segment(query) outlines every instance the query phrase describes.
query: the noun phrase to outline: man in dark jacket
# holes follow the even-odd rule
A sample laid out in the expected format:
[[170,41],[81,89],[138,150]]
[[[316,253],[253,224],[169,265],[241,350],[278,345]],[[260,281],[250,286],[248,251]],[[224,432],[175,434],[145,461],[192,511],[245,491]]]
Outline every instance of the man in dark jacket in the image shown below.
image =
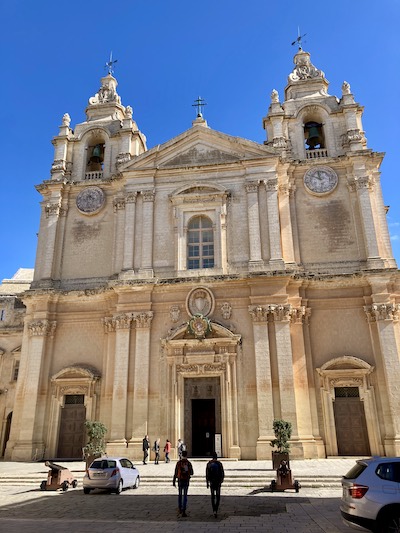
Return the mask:
[[187,497],[190,479],[191,476],[193,476],[193,468],[191,462],[187,458],[187,452],[185,449],[182,453],[182,458],[177,462],[174,474],[173,481],[173,486],[176,487],[176,479],[178,479],[178,517],[187,517],[186,511],[187,503]]
[[217,455],[214,451],[213,455],[213,459],[207,463],[206,470],[206,476],[207,488],[211,487],[210,488],[211,492],[211,499],[212,507],[215,518],[217,518],[217,515],[220,502],[220,495],[221,485],[224,480],[224,471],[222,463],[218,459]]
[[143,464],[145,465],[147,464],[148,452],[150,445],[150,443],[148,435],[145,435],[144,439],[143,440]]

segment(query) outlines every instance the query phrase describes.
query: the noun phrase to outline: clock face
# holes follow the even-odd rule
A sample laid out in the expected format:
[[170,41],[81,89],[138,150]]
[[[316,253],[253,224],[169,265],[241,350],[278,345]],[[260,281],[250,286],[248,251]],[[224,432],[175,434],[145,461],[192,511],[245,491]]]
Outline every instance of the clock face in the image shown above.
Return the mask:
[[98,187],[88,187],[81,191],[78,195],[76,200],[76,204],[79,210],[80,211],[85,214],[94,214],[98,212],[104,205],[105,197],[104,192]]
[[307,189],[311,192],[318,195],[326,194],[334,190],[338,183],[338,177],[335,171],[328,167],[313,167],[306,172],[304,176],[304,184]]

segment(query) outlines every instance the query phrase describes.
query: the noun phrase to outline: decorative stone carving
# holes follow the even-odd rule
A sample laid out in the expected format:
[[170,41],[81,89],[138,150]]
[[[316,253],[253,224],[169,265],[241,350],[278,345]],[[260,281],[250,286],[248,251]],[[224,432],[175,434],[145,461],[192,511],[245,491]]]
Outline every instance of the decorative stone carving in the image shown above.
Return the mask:
[[274,320],[280,322],[287,322],[291,320],[292,308],[290,304],[288,305],[273,305],[269,306],[269,309],[272,315]]
[[393,321],[398,321],[399,317],[400,309],[400,304],[373,304],[369,306],[364,306],[364,310],[367,316],[368,322],[374,322],[382,320]]
[[128,203],[136,203],[137,197],[137,192],[132,192],[134,193],[128,193],[125,198],[125,202]]
[[28,331],[30,336],[53,336],[56,328],[56,321],[50,321],[46,319],[42,320],[32,321],[28,326]]
[[249,193],[253,193],[258,192],[258,186],[259,182],[257,181],[253,182],[250,182],[246,183],[245,188],[246,186],[246,192]]
[[71,122],[71,118],[69,114],[67,113],[65,113],[62,118],[62,125],[68,127],[69,127]]
[[295,67],[293,71],[289,76],[289,81],[296,81],[317,78],[323,78],[325,73],[316,68],[311,62],[309,52],[300,51],[294,56]]
[[279,94],[277,90],[276,89],[272,89],[274,90],[271,93],[271,103],[279,103]]
[[132,321],[132,314],[128,313],[123,313],[125,314],[118,315],[112,318],[114,319],[116,329],[129,329],[131,325]]
[[373,186],[373,179],[368,176],[362,176],[364,177],[359,177],[354,180],[355,185],[356,189],[364,189],[366,188],[371,189]]
[[221,306],[220,310],[223,317],[226,320],[230,319],[232,310],[232,307],[230,303],[226,302],[224,302]]
[[350,84],[346,81],[344,81],[341,88],[342,90],[342,95],[347,95],[351,94],[351,89]]
[[155,191],[153,190],[143,190],[145,191],[141,191],[141,193],[143,197],[143,201],[146,202],[154,202],[155,198]]
[[62,159],[58,159],[53,161],[51,169],[51,173],[62,172],[66,170],[66,162]]
[[129,104],[127,107],[126,105],[125,111],[125,115],[127,119],[131,119],[133,114],[133,109]]
[[286,148],[288,147],[288,143],[286,139],[282,136],[278,136],[280,137],[274,137],[273,140],[272,146],[275,148]]
[[131,154],[127,153],[119,153],[116,159],[116,163],[117,165],[121,165],[130,161],[131,159]]
[[125,198],[121,197],[117,198],[115,198],[113,202],[113,208],[114,212],[125,209]]
[[89,105],[94,105],[110,103],[115,103],[120,104],[121,100],[119,96],[116,91],[116,80],[110,75],[102,78],[102,85],[99,90],[94,96],[89,99]]
[[105,333],[110,333],[115,331],[116,327],[114,319],[111,317],[105,317],[107,318],[103,318],[102,320],[104,327]]
[[208,333],[212,332],[212,328],[210,320],[202,315],[194,315],[188,323],[188,332],[194,335],[198,339],[204,339]]
[[58,216],[60,213],[60,204],[58,203],[49,203],[45,205],[46,218],[48,218],[51,216]]
[[215,300],[212,292],[208,289],[204,287],[198,287],[190,292],[187,297],[186,302],[186,308],[189,315],[192,316],[200,314],[205,317],[209,316],[214,310],[215,304]]
[[180,364],[176,366],[177,373],[189,373],[202,374],[213,373],[217,372],[220,373],[226,371],[226,363],[206,363],[204,364]]
[[181,310],[179,305],[172,305],[170,308],[170,315],[171,321],[175,323],[178,322],[179,319],[181,314]]
[[265,183],[265,187],[268,192],[275,191],[277,191],[278,187],[278,182],[277,178],[271,178],[273,179],[266,180]]
[[266,322],[268,319],[268,307],[262,306],[249,306],[249,312],[252,318],[253,322]]
[[138,328],[149,328],[154,315],[152,311],[147,311],[149,312],[141,312],[133,315],[133,319],[135,320],[137,329]]
[[101,188],[97,187],[88,187],[79,192],[77,198],[76,203],[78,210],[82,213],[91,215],[95,214],[100,211],[103,206],[105,202],[105,197],[104,193]]

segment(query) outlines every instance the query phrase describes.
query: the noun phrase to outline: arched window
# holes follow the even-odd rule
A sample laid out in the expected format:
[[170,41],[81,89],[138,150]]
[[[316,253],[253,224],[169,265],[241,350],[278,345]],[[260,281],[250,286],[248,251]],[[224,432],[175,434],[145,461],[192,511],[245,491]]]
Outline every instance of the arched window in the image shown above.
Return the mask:
[[190,219],[188,226],[187,245],[188,249],[187,262],[187,268],[189,269],[214,268],[214,239],[212,223],[208,217],[202,216],[198,216]]

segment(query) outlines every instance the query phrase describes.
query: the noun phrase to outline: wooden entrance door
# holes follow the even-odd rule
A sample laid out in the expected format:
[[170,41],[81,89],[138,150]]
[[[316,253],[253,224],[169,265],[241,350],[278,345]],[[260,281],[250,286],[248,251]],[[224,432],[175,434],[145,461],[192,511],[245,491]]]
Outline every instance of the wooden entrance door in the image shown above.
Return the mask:
[[84,405],[84,395],[67,395],[65,398],[65,404],[61,413],[61,417],[57,457],[60,458],[67,458],[82,459],[82,451],[85,441],[85,429],[84,424],[86,420],[86,409]]
[[211,457],[215,449],[215,434],[216,430],[215,415],[215,399],[192,399],[192,456],[200,456]]
[[336,389],[335,390],[334,412],[338,450],[338,455],[349,456],[370,456],[370,449],[365,417],[364,406],[360,399],[357,387],[345,387]]

